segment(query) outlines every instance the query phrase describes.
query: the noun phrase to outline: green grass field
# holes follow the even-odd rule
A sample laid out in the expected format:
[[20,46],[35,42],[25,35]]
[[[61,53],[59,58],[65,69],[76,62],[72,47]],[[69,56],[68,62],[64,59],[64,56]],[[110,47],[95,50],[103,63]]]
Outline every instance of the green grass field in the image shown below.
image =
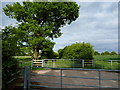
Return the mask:
[[94,60],[120,60],[120,57],[117,55],[96,55],[95,57],[94,55]]
[[18,60],[19,64],[20,67],[29,66],[31,66],[31,56],[14,56],[14,58],[16,58]]
[[[113,70],[120,69],[120,61],[114,61],[116,60],[120,60],[120,57],[117,55],[96,55],[98,56],[94,56],[94,58],[95,68],[100,69],[98,68],[103,69],[112,69]],[[113,60],[112,63],[112,65],[110,61],[106,61],[109,60]]]
[[[112,62],[112,66],[110,61],[109,63],[107,60],[120,60],[119,56],[117,55],[97,55],[95,56],[94,57],[94,67],[85,67],[88,68],[103,69],[120,69],[120,62]],[[70,68],[77,68],[75,67],[80,68],[81,68],[82,64],[83,63],[79,62],[68,60],[70,61],[66,60],[68,61],[64,60],[56,60],[55,65],[54,65],[52,61],[47,61],[49,62],[45,63],[44,67],[57,67],[61,68],[59,67]],[[19,65],[23,67],[26,66],[31,66],[31,56],[15,56],[13,57],[17,58],[18,61],[22,63]]]
[[81,67],[82,65],[81,61],[69,60],[57,60],[54,62],[51,61],[53,60],[49,60],[44,66],[45,67],[54,67],[63,68],[61,67],[66,68],[73,68],[80,67],[83,68]]

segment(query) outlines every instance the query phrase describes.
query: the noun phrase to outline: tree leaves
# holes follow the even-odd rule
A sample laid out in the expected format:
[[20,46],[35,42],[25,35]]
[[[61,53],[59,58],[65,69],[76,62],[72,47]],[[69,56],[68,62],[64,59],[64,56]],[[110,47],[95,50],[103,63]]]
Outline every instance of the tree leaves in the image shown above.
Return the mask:
[[[49,40],[52,39],[60,37],[62,34],[60,28],[66,25],[66,24],[70,24],[71,22],[76,20],[78,18],[79,14],[79,6],[74,2],[38,2],[24,2],[21,4],[18,2],[17,2],[10,5],[6,5],[5,9],[4,7],[3,9],[4,13],[11,18],[17,19],[16,20],[20,23],[16,29],[15,27],[16,34],[15,36],[10,36],[15,38],[16,35],[20,38],[18,42],[21,43],[26,42],[26,44],[33,48],[34,51],[34,47],[38,47],[41,50],[48,50],[49,47],[51,49],[54,45],[54,43]],[[12,33],[13,35],[13,32]]]
[[94,54],[93,46],[88,43],[77,43],[67,46],[63,49],[59,51],[60,58],[67,59],[93,59],[93,52]]
[[[26,22],[30,24],[30,23],[34,23],[36,25],[31,25],[31,27],[35,27],[38,26],[40,27],[45,26],[43,27],[45,28],[40,30],[48,29],[48,27],[54,32],[51,32],[48,36],[52,38],[54,38],[52,37],[56,38],[60,36],[60,35],[59,28],[67,24],[69,24],[73,21],[76,20],[79,14],[79,9],[78,5],[74,2],[56,2],[58,3],[54,2],[23,2],[23,5],[21,5],[21,4],[17,2],[12,5],[8,5],[3,9],[6,15],[16,19],[17,21],[22,22]],[[54,33],[55,32],[56,32],[58,33]],[[52,29],[51,27],[52,25]],[[57,34],[58,34],[59,34],[58,36]]]

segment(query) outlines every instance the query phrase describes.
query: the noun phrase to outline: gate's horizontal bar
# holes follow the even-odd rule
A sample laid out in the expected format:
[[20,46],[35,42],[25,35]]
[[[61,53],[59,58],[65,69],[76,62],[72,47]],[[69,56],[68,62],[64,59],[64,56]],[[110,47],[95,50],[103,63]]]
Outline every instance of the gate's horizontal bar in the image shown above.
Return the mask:
[[116,72],[120,72],[120,70],[111,70],[99,69],[88,69],[76,68],[55,68],[45,67],[41,67],[37,66],[39,67],[35,66],[30,67],[33,68],[40,68],[49,69],[62,70],[77,70],[90,71],[107,71]]
[[40,76],[51,76],[55,77],[59,77],[61,76],[53,75],[47,75],[39,74],[35,74],[31,73],[31,75]]
[[[97,86],[87,85],[82,85],[74,84],[70,84],[62,83],[62,85],[73,86],[81,86],[90,87],[94,87],[98,88],[100,86],[95,85]],[[43,83],[56,84],[61,84],[56,82],[55,83],[47,82],[34,81],[30,81],[33,82]],[[101,86],[101,88],[118,88],[116,87],[111,87]],[[32,85],[32,84],[31,83],[31,85]],[[49,87],[49,86],[48,85],[48,87]]]
[[53,87],[41,85],[30,85],[32,86],[41,87],[52,88],[61,88],[59,87]]
[[[79,86],[90,87],[94,87],[99,88],[99,86],[95,85],[97,86],[88,85],[84,85],[72,84],[68,84],[62,83],[62,85],[73,86]],[[100,86],[100,88],[118,88],[116,87],[112,87]]]
[[61,84],[57,82],[51,83],[53,82],[44,82],[31,80],[31,82],[43,83],[55,84]]
[[[98,78],[80,77],[79,76],[62,76],[62,77],[66,77],[66,78],[81,78],[81,79],[94,79],[94,80],[99,80],[99,77]],[[118,80],[118,79],[101,79],[101,80]],[[120,80],[120,79],[119,80]]]
[[[63,76],[61,77],[70,78],[79,78],[86,79],[90,79],[99,80],[99,76],[98,78],[93,78],[85,77],[73,76]],[[56,77],[60,77],[62,76],[52,75],[47,75],[39,74],[35,74],[31,73],[31,75],[40,76],[47,76]],[[120,80],[120,79],[100,79],[103,80]]]

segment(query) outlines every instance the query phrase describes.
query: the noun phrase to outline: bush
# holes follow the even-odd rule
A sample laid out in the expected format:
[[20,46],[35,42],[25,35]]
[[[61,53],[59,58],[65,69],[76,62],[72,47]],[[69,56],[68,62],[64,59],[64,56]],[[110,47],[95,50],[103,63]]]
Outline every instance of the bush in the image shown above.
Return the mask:
[[103,52],[102,51],[101,55],[109,55],[111,54],[107,51]]
[[3,88],[4,90],[7,86],[8,84],[8,80],[9,82],[12,78],[13,80],[13,76],[11,76],[12,74],[18,71],[18,64],[17,60],[11,57],[9,57],[9,58],[5,60],[4,58],[2,59],[6,61],[3,62],[2,67],[2,78]]
[[96,51],[95,50],[94,55],[100,55],[100,53]]
[[2,90],[5,90],[7,87],[7,82],[14,78],[15,77],[11,76],[12,74],[18,71],[18,64],[17,60],[12,57],[12,56],[16,55],[16,54],[19,50],[19,46],[18,48],[17,44],[16,40],[18,40],[12,36],[14,35],[11,35],[10,30],[14,30],[10,28],[6,28],[2,30],[2,83],[3,87],[2,85]]
[[85,59],[88,60],[86,59],[92,60],[93,59],[94,49],[93,51],[93,46],[89,44],[91,43],[86,43],[82,42],[84,43],[76,43],[69,46],[67,46],[63,49],[61,50],[59,54],[59,58],[66,59]]

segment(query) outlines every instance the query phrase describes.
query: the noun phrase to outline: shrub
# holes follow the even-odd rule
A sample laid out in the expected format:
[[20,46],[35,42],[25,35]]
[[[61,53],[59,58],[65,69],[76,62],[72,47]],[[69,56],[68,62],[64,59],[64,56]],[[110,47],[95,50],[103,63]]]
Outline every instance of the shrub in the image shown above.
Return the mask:
[[96,51],[95,50],[94,55],[100,55],[100,53]]
[[69,46],[67,46],[63,49],[61,50],[59,54],[60,58],[65,59],[87,59],[92,60],[93,59],[94,49],[93,51],[93,46],[89,44],[91,43],[86,43],[82,42],[84,43],[76,43]]

